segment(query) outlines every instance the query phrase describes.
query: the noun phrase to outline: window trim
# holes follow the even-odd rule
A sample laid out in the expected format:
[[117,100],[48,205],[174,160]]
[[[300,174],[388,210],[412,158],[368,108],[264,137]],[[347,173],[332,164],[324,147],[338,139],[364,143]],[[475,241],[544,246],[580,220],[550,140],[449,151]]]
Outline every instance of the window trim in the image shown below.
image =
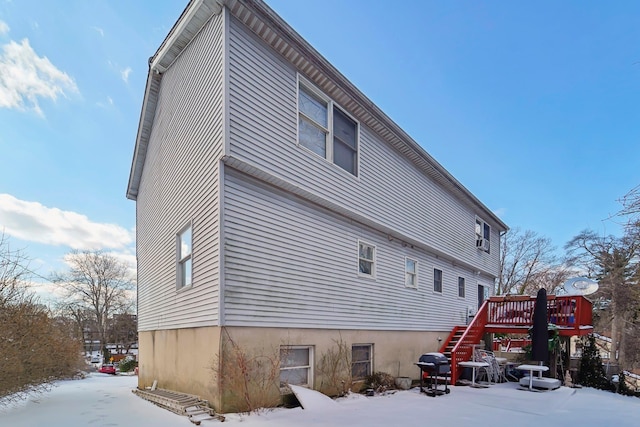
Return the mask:
[[[176,233],[176,288],[178,291],[193,287],[193,224],[191,221]],[[190,252],[186,255],[182,257],[182,236],[189,230],[190,240]],[[184,266],[188,262],[190,266],[189,273],[189,280],[187,285],[183,272]]]
[[[351,346],[351,373],[353,381],[358,381],[365,380],[366,376],[371,375],[374,371],[374,343],[353,343]],[[353,353],[354,347],[369,347],[369,359],[365,361],[360,361],[354,362],[353,357]],[[358,377],[354,376],[353,369],[356,363],[362,364],[364,363],[368,363],[368,371],[366,375],[362,377]]]
[[[418,260],[407,256],[404,257],[405,263],[404,261],[405,267],[405,287],[407,288],[414,289],[418,289],[418,274],[419,264]],[[414,262],[415,266],[415,271],[412,273],[408,271],[407,267],[407,263],[409,260]],[[414,285],[413,286],[408,284],[407,278],[408,278],[411,273],[413,276],[414,281]]]
[[[359,277],[375,279],[377,271],[376,264],[377,250],[376,245],[367,242],[359,239],[358,241],[357,254],[357,271]],[[373,250],[373,256],[372,260],[365,259],[363,260],[371,262],[371,274],[367,274],[360,271],[360,249],[361,245],[371,247]]]
[[[342,171],[347,173],[352,176],[358,178],[360,165],[360,139],[361,129],[360,122],[344,108],[337,103],[308,80],[298,73],[296,96],[296,107],[298,120],[296,122],[296,142],[298,146],[317,156],[322,158]],[[355,123],[355,163],[353,172],[345,169],[335,163],[334,148],[334,109],[337,109],[349,119]],[[325,132],[325,156],[323,157],[311,149],[300,143],[300,125],[299,123],[301,115],[309,123],[321,130]],[[303,112],[300,107],[300,93],[301,88],[310,94],[326,103],[327,107],[327,128],[325,128]]]
[[[466,298],[466,278],[461,276],[458,276],[458,297],[463,299]],[[461,292],[460,292],[462,289],[462,295]],[[462,288],[461,285],[461,283],[462,284]]]
[[[443,285],[444,277],[443,270],[434,267],[433,272],[433,292],[439,294],[443,294]],[[436,290],[436,284],[438,283],[436,280],[436,272],[440,272],[440,279],[439,284],[440,290]]]
[[[288,385],[281,382],[281,375],[282,371],[306,368],[307,370],[307,384],[299,385],[299,386],[308,388],[313,389],[314,369],[314,345],[281,345],[279,348],[280,353],[279,356],[280,358],[279,363],[280,367],[279,372],[279,376],[278,380],[281,388],[285,387]],[[308,349],[308,365],[291,366],[287,367],[282,367],[282,349],[292,350]]]

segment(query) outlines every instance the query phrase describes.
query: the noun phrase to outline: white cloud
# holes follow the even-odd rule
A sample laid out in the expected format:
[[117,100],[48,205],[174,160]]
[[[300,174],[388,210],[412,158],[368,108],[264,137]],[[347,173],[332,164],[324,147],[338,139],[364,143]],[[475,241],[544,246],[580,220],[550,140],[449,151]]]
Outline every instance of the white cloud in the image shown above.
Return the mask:
[[114,102],[112,98],[109,96],[107,96],[106,101],[107,102],[97,102],[96,105],[101,108],[107,108],[112,107],[114,106]]
[[83,250],[97,250],[106,248],[119,250],[127,248],[133,241],[133,233],[118,225],[114,224],[92,222],[87,216],[74,212],[46,207],[39,203],[20,200],[8,194],[0,194],[0,226],[5,233],[22,240],[57,246],[67,246],[72,249]]
[[30,286],[30,290],[39,298],[42,303],[54,303],[63,299],[66,294],[64,291],[64,288],[56,284],[49,282],[42,282],[40,283],[34,283]]
[[60,96],[65,96],[70,92],[79,92],[75,83],[71,77],[57,68],[45,57],[39,57],[30,45],[28,39],[24,39],[21,43],[11,41],[3,46],[0,52],[0,108],[14,108],[20,110],[26,110],[30,109],[43,116],[38,100],[42,98],[55,100]]
[[493,211],[494,214],[500,218],[502,218],[506,215],[507,211],[507,209],[505,208],[498,208]]
[[121,71],[121,76],[125,83],[128,83],[129,76],[132,71],[133,70],[129,67],[128,67]]
[[8,33],[10,29],[8,25],[4,22],[0,20],[0,35]]
[[104,30],[101,28],[97,27],[93,26],[95,27],[90,27],[100,34],[101,37],[104,37]]

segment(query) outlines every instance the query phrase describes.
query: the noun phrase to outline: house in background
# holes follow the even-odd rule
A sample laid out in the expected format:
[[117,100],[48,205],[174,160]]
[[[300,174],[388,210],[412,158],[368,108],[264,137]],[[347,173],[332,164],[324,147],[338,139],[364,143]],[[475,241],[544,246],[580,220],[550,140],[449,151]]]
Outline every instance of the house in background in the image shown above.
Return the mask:
[[199,395],[223,412],[233,406],[220,375],[214,375],[225,362],[225,341],[253,355],[272,350],[281,355],[279,380],[322,390],[327,382],[318,362],[339,342],[348,347],[355,380],[377,370],[397,376],[419,377],[414,364],[422,353],[439,350],[439,343],[455,325],[464,324],[491,292],[499,270],[500,236],[508,227],[426,152],[261,0],[192,0],[151,59],[127,193],[136,203],[138,277],[139,387],[146,387],[158,380],[158,387]]

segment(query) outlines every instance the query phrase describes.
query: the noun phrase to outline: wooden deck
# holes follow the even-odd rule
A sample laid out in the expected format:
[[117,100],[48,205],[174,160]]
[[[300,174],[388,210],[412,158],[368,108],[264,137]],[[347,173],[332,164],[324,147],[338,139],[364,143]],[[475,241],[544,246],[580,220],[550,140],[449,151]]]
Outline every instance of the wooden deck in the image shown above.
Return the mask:
[[[459,363],[471,360],[473,345],[478,344],[485,333],[527,334],[532,325],[536,296],[494,296],[485,301],[469,325],[465,326],[456,326],[441,347],[440,352],[448,356],[451,361],[451,378],[454,385],[460,375]],[[556,325],[560,336],[583,336],[593,332],[592,319],[592,303],[583,296],[565,296],[547,295],[547,309],[548,323]]]

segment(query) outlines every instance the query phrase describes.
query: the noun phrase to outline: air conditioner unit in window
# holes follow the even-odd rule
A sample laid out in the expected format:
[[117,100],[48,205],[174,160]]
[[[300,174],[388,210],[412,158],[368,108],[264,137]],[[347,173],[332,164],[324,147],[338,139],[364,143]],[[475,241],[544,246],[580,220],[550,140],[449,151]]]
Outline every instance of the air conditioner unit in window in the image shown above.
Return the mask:
[[489,240],[482,238],[476,240],[476,247],[479,249],[486,251],[488,251],[490,247],[490,243]]

